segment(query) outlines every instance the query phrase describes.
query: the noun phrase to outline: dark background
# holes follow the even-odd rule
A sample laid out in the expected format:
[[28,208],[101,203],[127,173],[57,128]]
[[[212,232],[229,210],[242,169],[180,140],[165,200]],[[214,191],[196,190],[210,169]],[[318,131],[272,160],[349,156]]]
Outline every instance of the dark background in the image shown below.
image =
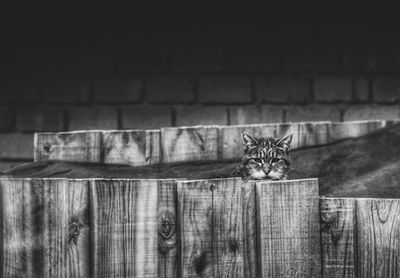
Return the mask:
[[148,129],[169,126],[207,124],[246,124],[250,123],[328,120],[335,121],[400,118],[400,55],[400,34],[398,8],[376,3],[340,3],[335,1],[270,1],[260,5],[244,2],[239,5],[188,5],[165,3],[139,4],[135,2],[88,5],[68,3],[64,6],[35,3],[15,3],[1,7],[0,82],[0,170],[33,159],[33,132],[90,129]]

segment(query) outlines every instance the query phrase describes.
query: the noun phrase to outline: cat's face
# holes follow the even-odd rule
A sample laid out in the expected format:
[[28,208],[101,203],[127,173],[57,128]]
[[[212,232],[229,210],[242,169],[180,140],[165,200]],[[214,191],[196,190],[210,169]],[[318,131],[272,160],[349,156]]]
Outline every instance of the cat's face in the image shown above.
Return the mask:
[[243,179],[268,179],[277,180],[286,179],[288,173],[290,169],[290,164],[289,151],[292,138],[292,134],[286,136],[282,138],[256,138],[245,132],[242,132],[242,139],[244,144],[245,152],[242,158],[242,167],[247,176]]

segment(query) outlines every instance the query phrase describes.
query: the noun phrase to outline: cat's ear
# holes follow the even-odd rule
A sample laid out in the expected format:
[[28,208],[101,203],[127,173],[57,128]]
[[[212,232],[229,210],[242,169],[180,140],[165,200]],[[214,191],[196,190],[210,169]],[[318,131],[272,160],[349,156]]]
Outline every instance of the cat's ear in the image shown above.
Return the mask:
[[290,146],[293,136],[293,134],[288,134],[290,135],[287,135],[281,138],[277,141],[276,145],[284,147],[290,148]]
[[242,138],[242,140],[245,147],[247,149],[251,147],[255,146],[259,144],[258,140],[249,134],[243,131],[241,132]]

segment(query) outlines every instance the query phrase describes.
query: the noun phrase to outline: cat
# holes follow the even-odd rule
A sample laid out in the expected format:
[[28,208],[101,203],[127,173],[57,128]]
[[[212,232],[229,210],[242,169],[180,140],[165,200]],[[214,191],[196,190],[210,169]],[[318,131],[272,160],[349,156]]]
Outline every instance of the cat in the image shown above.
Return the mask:
[[290,167],[291,163],[289,152],[293,134],[290,134],[281,138],[256,138],[245,132],[241,132],[244,148],[244,152],[241,165],[234,171],[233,175],[239,175],[243,181],[254,180],[286,180],[289,172],[292,168]]

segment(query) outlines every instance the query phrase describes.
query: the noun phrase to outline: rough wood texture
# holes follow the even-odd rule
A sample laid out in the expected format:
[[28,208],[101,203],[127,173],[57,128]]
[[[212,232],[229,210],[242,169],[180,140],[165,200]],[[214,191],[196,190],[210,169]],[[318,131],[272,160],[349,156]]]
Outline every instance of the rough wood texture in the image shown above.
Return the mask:
[[394,278],[400,276],[400,200],[380,199],[381,200],[361,199],[356,202],[357,210],[357,251],[358,260],[357,273],[358,277],[363,277],[367,278],[371,277]]
[[261,260],[261,277],[321,277],[321,267],[319,213],[318,183],[316,179],[310,179],[308,180],[270,182],[257,182],[258,225],[258,234],[260,238]]
[[321,231],[322,268],[323,278],[349,278],[356,277],[355,259],[356,247],[356,240],[354,236],[355,220],[355,199],[320,199]]
[[355,138],[377,130],[386,126],[386,121],[377,120],[375,121],[358,121],[342,122],[330,123],[329,128],[329,142],[333,142],[344,139],[349,138]]
[[83,162],[101,162],[101,145],[102,137],[101,132],[93,131],[81,131],[77,132],[44,133],[36,133],[34,139],[34,161],[51,160],[59,160]]
[[181,241],[181,261],[182,277],[244,277],[242,210],[242,193],[239,179],[222,179],[220,180],[213,180],[182,182],[178,183],[178,213],[180,221]]
[[329,122],[314,122],[310,123],[298,123],[298,134],[293,136],[298,138],[298,144],[297,148],[325,145],[329,142]]
[[88,212],[88,185],[85,181],[57,179],[53,180],[29,179],[24,180],[18,179],[0,179],[0,184],[2,193],[3,233],[4,248],[3,253],[3,277],[89,277],[89,235]]
[[102,133],[103,139],[103,147],[104,155],[103,162],[111,164],[125,164],[135,166],[147,165],[161,163],[160,148],[160,130],[133,130],[131,131],[107,131]]
[[153,180],[92,180],[90,187],[90,204],[92,227],[92,242],[91,255],[93,263],[93,277],[141,277],[146,278],[151,277],[158,278],[158,253],[157,238],[158,234],[157,207],[157,181]]
[[197,127],[165,128],[161,130],[161,144],[163,161],[167,163],[172,162],[205,160],[217,160],[219,157],[218,153],[219,127],[215,126],[206,126],[208,127],[199,126]]
[[178,238],[179,240],[176,215],[177,201],[176,180],[160,180],[158,183],[158,278],[173,278],[177,277],[178,269]]

